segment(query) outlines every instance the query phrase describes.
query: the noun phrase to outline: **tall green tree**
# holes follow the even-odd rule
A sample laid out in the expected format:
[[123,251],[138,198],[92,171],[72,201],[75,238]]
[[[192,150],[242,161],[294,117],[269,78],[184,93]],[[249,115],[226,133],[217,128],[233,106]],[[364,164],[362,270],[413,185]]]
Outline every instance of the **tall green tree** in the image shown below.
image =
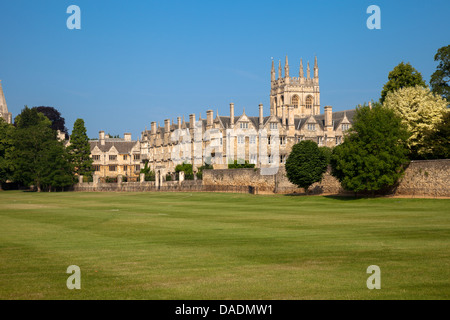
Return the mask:
[[328,159],[327,150],[319,148],[315,142],[307,140],[304,140],[293,146],[292,150],[287,159],[285,164],[286,174],[289,181],[308,192],[309,187],[314,183],[322,181],[323,175],[327,171]]
[[26,185],[34,185],[40,193],[42,188],[61,187],[67,186],[67,180],[73,181],[73,177],[70,172],[68,161],[64,154],[64,148],[62,142],[57,140],[56,133],[51,127],[51,121],[35,109],[30,109],[26,106],[15,119],[16,127],[12,136],[13,137],[14,149],[12,153],[12,160],[14,163],[14,180],[22,183]]
[[430,80],[430,84],[433,92],[440,95],[445,98],[450,103],[450,44],[439,49],[438,50],[434,58],[434,60],[439,62],[437,69],[432,75]]
[[431,159],[450,159],[450,111],[447,111],[444,115],[442,121],[436,125],[435,130],[428,130],[425,134],[424,142],[429,147],[429,151],[424,158]]
[[408,156],[407,140],[409,136],[406,126],[393,110],[384,107],[376,103],[373,108],[363,107],[357,109],[352,128],[348,132],[343,143],[333,149],[331,159],[332,173],[340,182],[344,189],[356,192],[363,191],[369,191],[374,192],[394,185],[402,175],[406,166],[409,162]]
[[77,119],[74,124],[74,125],[70,139],[70,144],[67,149],[70,156],[74,172],[75,175],[91,176],[93,171],[92,165],[93,161],[90,155],[90,148],[89,139],[86,132],[85,124],[83,119]]
[[50,164],[47,168],[43,170],[42,186],[49,191],[55,190],[58,188],[63,188],[68,186],[73,185],[74,179],[72,172],[72,167],[70,162],[70,158],[68,153],[62,142],[58,141],[50,145],[48,150],[46,154],[45,153],[47,163]]
[[12,135],[14,128],[13,126],[7,123],[0,117],[0,191],[2,188],[2,183],[4,183],[12,177],[13,169],[13,163],[11,159],[11,153],[14,146],[12,138]]
[[424,87],[426,87],[426,84],[421,74],[409,63],[402,62],[394,68],[388,75],[388,82],[384,86],[381,95],[380,102],[383,103],[388,93],[395,91],[401,88],[408,87],[413,87],[417,85]]

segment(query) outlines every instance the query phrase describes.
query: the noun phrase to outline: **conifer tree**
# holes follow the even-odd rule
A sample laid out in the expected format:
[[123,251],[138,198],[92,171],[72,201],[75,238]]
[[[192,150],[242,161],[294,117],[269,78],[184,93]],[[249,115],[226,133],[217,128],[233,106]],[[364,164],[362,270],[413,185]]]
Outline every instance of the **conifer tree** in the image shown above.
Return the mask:
[[77,119],[74,124],[73,130],[70,139],[70,144],[68,147],[68,151],[70,156],[74,174],[79,175],[87,176],[91,176],[93,171],[92,165],[93,161],[90,155],[90,148],[89,139],[86,132],[85,124],[83,119]]

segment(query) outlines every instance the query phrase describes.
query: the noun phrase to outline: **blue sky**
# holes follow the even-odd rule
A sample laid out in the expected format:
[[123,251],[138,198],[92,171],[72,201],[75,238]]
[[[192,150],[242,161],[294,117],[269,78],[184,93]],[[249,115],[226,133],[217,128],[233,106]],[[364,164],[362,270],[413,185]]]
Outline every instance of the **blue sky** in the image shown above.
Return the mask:
[[[423,76],[427,82],[436,68],[434,56],[438,48],[450,44],[450,26],[448,20],[450,0],[406,1],[355,0],[349,1],[244,1],[215,1],[69,0],[23,0],[11,1],[1,0],[0,7],[0,75],[9,110],[15,117],[24,106],[53,106],[61,112],[70,131],[76,118],[84,118],[90,137],[96,137],[101,129],[112,134],[132,133],[135,139],[153,120],[163,125],[166,118],[174,119],[194,113],[205,118],[207,109],[219,110],[220,115],[229,115],[229,102],[234,102],[237,115],[245,108],[248,115],[258,115],[258,103],[264,103],[265,116],[269,114],[269,100],[271,56],[277,61],[289,55],[291,77],[298,74],[300,58],[311,63],[318,57],[321,95],[321,107],[331,105],[335,111],[353,108],[360,103],[378,99],[389,72],[401,61],[410,62]],[[81,8],[81,30],[68,30],[66,8],[73,3]],[[366,8],[373,3],[381,8],[381,30],[368,30]]]

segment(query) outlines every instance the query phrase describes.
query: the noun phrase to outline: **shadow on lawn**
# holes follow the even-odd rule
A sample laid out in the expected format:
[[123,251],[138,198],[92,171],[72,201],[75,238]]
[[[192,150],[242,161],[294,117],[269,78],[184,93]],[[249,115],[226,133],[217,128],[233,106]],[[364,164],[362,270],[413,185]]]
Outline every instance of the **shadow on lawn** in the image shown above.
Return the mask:
[[358,195],[350,194],[322,194],[308,193],[310,194],[302,193],[292,193],[290,194],[284,194],[284,196],[293,197],[306,197],[319,196],[324,197],[330,199],[345,201],[352,201],[362,199],[379,198],[386,197],[381,195],[377,195],[357,194]]

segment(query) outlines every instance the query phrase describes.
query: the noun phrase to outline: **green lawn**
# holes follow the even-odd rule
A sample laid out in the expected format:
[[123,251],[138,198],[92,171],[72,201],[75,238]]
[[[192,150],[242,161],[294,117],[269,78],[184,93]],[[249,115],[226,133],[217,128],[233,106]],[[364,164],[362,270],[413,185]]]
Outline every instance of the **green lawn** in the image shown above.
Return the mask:
[[[0,193],[0,299],[450,299],[450,200],[377,198],[361,199],[312,196],[258,196],[243,194],[203,193],[39,193],[9,191]],[[81,290],[69,290],[66,286],[68,265],[78,265],[81,269]],[[377,264],[381,269],[381,290],[368,290],[366,268]]]

